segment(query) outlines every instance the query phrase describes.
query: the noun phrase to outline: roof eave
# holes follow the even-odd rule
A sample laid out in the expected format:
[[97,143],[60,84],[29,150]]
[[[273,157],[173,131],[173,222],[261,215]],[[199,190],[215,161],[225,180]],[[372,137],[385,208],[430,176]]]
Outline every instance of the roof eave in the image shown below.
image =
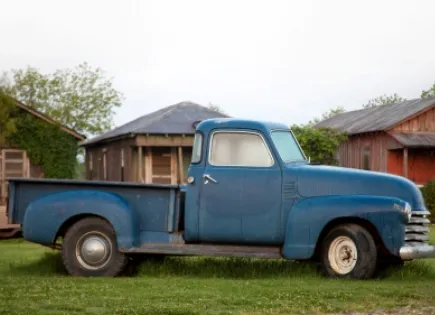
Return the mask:
[[86,139],[86,136],[81,134],[74,130],[63,125],[42,113],[35,109],[15,99],[14,99],[17,105],[17,106],[35,116],[47,122],[58,126],[64,131],[76,138],[77,140],[82,141]]
[[118,135],[114,137],[106,138],[99,140],[92,141],[92,139],[91,139],[87,142],[88,141],[83,141],[79,143],[79,147],[85,148],[87,147],[99,145],[104,144],[110,142],[116,141],[128,138],[133,138],[138,135],[133,133],[130,133],[126,134]]

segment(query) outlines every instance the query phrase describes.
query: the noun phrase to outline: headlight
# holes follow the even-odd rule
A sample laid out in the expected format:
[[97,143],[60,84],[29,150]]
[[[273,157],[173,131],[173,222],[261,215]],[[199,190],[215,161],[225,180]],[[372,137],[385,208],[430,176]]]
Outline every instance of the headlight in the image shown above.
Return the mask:
[[404,213],[407,218],[408,222],[410,221],[412,214],[412,209],[410,204],[406,202],[405,205],[405,206],[403,210]]

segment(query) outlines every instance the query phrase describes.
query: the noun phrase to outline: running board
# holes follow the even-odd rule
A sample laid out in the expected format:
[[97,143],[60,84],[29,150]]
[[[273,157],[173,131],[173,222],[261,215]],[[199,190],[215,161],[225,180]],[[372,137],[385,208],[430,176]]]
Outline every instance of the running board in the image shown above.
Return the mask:
[[162,244],[148,243],[136,248],[120,249],[120,251],[124,253],[147,254],[162,254],[175,255],[198,256],[215,256],[238,257],[261,258],[266,258],[275,259],[282,258],[281,251],[281,247],[269,246],[247,246],[225,245],[188,244]]

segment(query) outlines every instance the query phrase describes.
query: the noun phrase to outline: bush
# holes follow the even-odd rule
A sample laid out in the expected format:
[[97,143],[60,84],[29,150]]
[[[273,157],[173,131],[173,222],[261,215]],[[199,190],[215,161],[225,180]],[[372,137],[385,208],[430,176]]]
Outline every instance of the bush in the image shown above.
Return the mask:
[[425,202],[426,206],[431,213],[430,218],[431,222],[435,224],[435,180],[431,180],[423,187],[421,189]]

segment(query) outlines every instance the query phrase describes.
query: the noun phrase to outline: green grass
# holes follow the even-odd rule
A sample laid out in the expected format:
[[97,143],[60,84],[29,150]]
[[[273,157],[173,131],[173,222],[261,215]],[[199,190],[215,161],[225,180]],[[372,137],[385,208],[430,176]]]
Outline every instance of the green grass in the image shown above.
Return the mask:
[[[410,307],[414,310],[426,307],[435,307],[435,260],[424,260],[407,263],[401,271],[390,270],[385,278],[367,281],[331,280],[320,277],[313,265],[286,261],[208,258],[167,258],[162,263],[148,262],[141,265],[137,277],[104,278],[76,278],[65,275],[59,253],[18,239],[0,241],[0,314],[177,314],[276,314],[305,313],[309,314],[359,311],[390,310],[397,312],[398,308]],[[435,226],[432,226],[432,242],[435,243]]]

